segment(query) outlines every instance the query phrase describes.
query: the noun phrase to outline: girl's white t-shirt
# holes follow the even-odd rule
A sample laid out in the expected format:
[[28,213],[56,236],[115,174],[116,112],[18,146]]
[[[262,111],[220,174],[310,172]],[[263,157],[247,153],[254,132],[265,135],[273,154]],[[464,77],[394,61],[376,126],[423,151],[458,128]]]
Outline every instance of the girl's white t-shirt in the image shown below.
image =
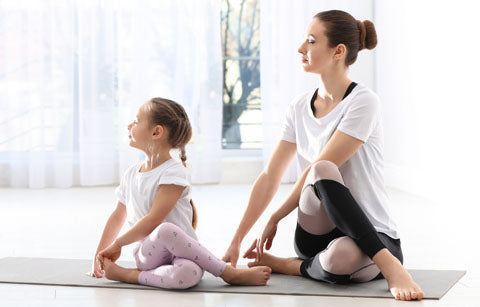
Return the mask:
[[337,105],[333,110],[323,117],[315,118],[310,103],[316,89],[297,96],[290,104],[283,127],[281,139],[296,144],[298,163],[302,172],[310,165],[317,160],[325,146],[332,136],[336,129],[364,142],[360,149],[347,161],[339,169],[346,186],[378,232],[384,233],[395,239],[398,238],[397,226],[391,217],[389,206],[390,202],[386,192],[384,177],[383,138],[383,130],[381,118],[381,106],[378,96],[365,86],[358,84],[350,94]]
[[187,169],[179,162],[171,158],[152,170],[147,172],[139,172],[142,165],[141,162],[133,165],[126,170],[120,183],[115,192],[118,200],[126,206],[127,214],[127,221],[130,227],[131,227],[150,212],[159,188],[163,184],[173,184],[185,187],[177,203],[165,218],[163,222],[169,222],[175,224],[187,233],[191,238],[198,239],[192,226],[193,210],[190,203],[191,197],[191,189]]

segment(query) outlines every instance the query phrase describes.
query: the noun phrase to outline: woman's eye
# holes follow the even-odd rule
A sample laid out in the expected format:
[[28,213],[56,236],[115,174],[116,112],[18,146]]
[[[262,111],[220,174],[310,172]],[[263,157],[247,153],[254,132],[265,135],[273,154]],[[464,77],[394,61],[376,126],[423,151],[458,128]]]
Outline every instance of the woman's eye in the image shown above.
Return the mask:
[[310,40],[309,39],[308,44],[313,44],[316,42],[311,40]]

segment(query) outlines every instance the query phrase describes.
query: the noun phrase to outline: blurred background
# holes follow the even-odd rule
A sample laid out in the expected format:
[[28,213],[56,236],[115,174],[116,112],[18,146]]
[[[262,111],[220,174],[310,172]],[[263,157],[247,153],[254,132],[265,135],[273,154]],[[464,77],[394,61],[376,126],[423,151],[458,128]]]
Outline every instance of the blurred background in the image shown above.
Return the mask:
[[[318,86],[318,76],[303,73],[297,50],[311,17],[319,11],[333,9],[345,10],[361,21],[367,19],[374,21],[378,36],[378,47],[372,51],[360,51],[358,60],[350,69],[350,78],[375,90],[382,100],[385,137],[385,173],[389,186],[431,199],[452,200],[479,204],[474,195],[480,170],[478,136],[480,130],[478,86],[480,65],[476,57],[480,48],[475,1],[425,1],[285,0],[119,1],[109,0],[67,1],[1,0],[0,6],[0,186],[7,188],[68,188],[76,186],[116,185],[127,166],[143,158],[142,153],[128,147],[126,126],[135,115],[138,106],[150,98],[159,96],[174,99],[186,107],[194,127],[194,140],[186,150],[194,184],[252,183],[265,164],[279,139],[279,133],[288,103],[297,95]],[[295,162],[284,177],[284,182],[294,182],[297,175]]]

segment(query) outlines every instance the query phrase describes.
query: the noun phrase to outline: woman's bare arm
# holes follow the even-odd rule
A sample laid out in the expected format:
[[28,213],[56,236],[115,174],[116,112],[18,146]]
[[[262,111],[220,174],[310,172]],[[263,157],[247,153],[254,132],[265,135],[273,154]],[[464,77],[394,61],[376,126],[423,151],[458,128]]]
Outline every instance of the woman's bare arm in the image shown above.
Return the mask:
[[288,167],[296,152],[296,144],[281,140],[275,149],[266,167],[257,178],[253,186],[250,196],[247,208],[245,212],[230,245],[230,247],[223,258],[224,261],[231,262],[234,267],[238,259],[239,248],[243,239],[260,216],[273,198],[281,182],[282,177]]

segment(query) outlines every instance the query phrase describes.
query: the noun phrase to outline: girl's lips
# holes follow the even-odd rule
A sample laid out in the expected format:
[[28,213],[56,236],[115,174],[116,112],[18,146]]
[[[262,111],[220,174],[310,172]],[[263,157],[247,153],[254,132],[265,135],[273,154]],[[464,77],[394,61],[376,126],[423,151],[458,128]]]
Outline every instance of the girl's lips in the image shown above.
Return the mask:
[[302,63],[308,63],[308,59],[304,58],[302,58]]

